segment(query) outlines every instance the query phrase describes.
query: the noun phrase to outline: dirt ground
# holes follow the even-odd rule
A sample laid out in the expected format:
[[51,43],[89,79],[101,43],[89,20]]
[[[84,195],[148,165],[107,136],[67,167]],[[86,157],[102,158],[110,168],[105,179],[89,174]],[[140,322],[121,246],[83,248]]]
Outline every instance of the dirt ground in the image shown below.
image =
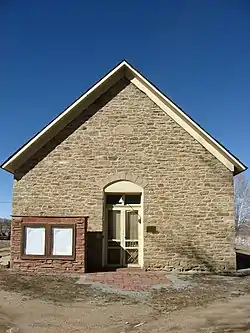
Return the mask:
[[0,240],[0,248],[10,248],[10,241],[8,240]]
[[250,332],[250,277],[201,276],[197,275],[182,277],[180,278],[189,281],[189,287],[185,289],[158,290],[150,296],[144,298],[138,297],[130,297],[104,293],[87,285],[76,285],[77,278],[45,276],[37,275],[22,275],[3,269],[0,272],[0,332],[38,333],[95,332],[123,333],[130,332],[150,332],[154,333],[173,332],[212,332],[216,333],[227,332]]

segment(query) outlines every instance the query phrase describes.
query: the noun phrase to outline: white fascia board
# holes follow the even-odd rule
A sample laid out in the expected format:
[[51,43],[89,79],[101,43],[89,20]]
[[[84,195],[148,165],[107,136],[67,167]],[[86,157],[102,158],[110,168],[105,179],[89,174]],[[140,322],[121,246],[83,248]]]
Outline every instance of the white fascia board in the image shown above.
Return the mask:
[[72,104],[64,111],[49,124],[41,131],[36,135],[26,144],[20,149],[9,159],[2,165],[2,168],[8,171],[13,172],[10,167],[12,163],[16,160],[23,154],[32,146],[36,144],[39,140],[41,138],[49,131],[56,127],[61,121],[62,123],[64,118],[65,118],[85,100],[92,94],[100,88],[106,82],[110,79],[115,76],[115,74],[119,72],[124,65],[124,62],[122,62],[98,82],[84,94]]
[[133,84],[137,87],[142,91],[164,111],[174,120],[182,127],[202,145],[211,153],[225,165],[230,171],[234,172],[235,168],[236,167],[242,171],[246,170],[246,167],[241,163],[221,145],[206,132],[198,125],[187,115],[170,100],[165,96],[147,80],[138,72],[128,64],[126,64],[133,76],[132,78],[128,71],[128,76]]
[[206,132],[187,115],[175,104],[165,96],[153,85],[135,69],[125,61],[123,61],[99,81],[91,88],[64,111],[26,144],[2,165],[2,168],[10,172],[14,172],[15,162],[18,167],[18,161],[23,157],[24,159],[41,147],[39,145],[43,144],[47,141],[69,122],[76,117],[81,110],[83,110],[111,86],[116,83],[118,79],[125,75],[130,81],[142,91],[164,111],[202,145],[228,168],[232,172],[240,172],[246,170],[246,167],[221,145]]

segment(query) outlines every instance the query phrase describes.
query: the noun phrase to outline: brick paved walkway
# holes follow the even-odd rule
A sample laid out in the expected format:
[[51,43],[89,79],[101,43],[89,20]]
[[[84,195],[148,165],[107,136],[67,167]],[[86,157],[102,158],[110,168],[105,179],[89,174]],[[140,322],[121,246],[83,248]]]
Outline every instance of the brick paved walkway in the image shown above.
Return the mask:
[[116,290],[126,291],[145,292],[149,292],[153,289],[168,287],[172,283],[171,280],[166,277],[166,272],[157,272],[135,271],[118,271],[112,272],[108,272],[88,273],[80,278],[79,284],[89,284],[93,286],[100,286],[104,287],[112,288]]

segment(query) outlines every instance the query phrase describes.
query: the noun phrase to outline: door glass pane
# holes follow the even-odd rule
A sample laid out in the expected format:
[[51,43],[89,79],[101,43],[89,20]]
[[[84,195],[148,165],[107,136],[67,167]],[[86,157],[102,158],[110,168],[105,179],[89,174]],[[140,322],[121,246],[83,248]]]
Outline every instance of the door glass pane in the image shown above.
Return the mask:
[[133,204],[140,204],[141,202],[141,194],[136,194],[134,195],[125,195],[125,205],[128,204],[132,205]]
[[125,231],[125,238],[128,239],[138,239],[138,211],[136,210],[132,211],[126,211]]
[[120,233],[121,235],[120,229],[121,231],[120,224],[120,211],[113,210],[109,210],[108,213],[108,239],[115,239],[120,240]]
[[123,198],[121,194],[117,194],[119,195],[107,195],[106,200],[107,204],[111,204],[113,205],[118,204],[122,204],[123,202]]

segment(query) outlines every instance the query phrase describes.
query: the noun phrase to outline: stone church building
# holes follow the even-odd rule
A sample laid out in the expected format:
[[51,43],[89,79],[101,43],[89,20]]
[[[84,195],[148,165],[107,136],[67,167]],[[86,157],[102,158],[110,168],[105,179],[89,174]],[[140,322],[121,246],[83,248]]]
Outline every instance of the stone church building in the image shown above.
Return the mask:
[[124,60],[95,84],[2,164],[3,169],[14,175],[12,232],[11,239],[11,266],[14,270],[37,271],[80,272],[128,267],[134,267],[152,270],[161,269],[169,271],[235,271],[234,230],[234,198],[233,177],[246,169],[246,166],[188,116],[183,110],[160,91],[146,78]]

